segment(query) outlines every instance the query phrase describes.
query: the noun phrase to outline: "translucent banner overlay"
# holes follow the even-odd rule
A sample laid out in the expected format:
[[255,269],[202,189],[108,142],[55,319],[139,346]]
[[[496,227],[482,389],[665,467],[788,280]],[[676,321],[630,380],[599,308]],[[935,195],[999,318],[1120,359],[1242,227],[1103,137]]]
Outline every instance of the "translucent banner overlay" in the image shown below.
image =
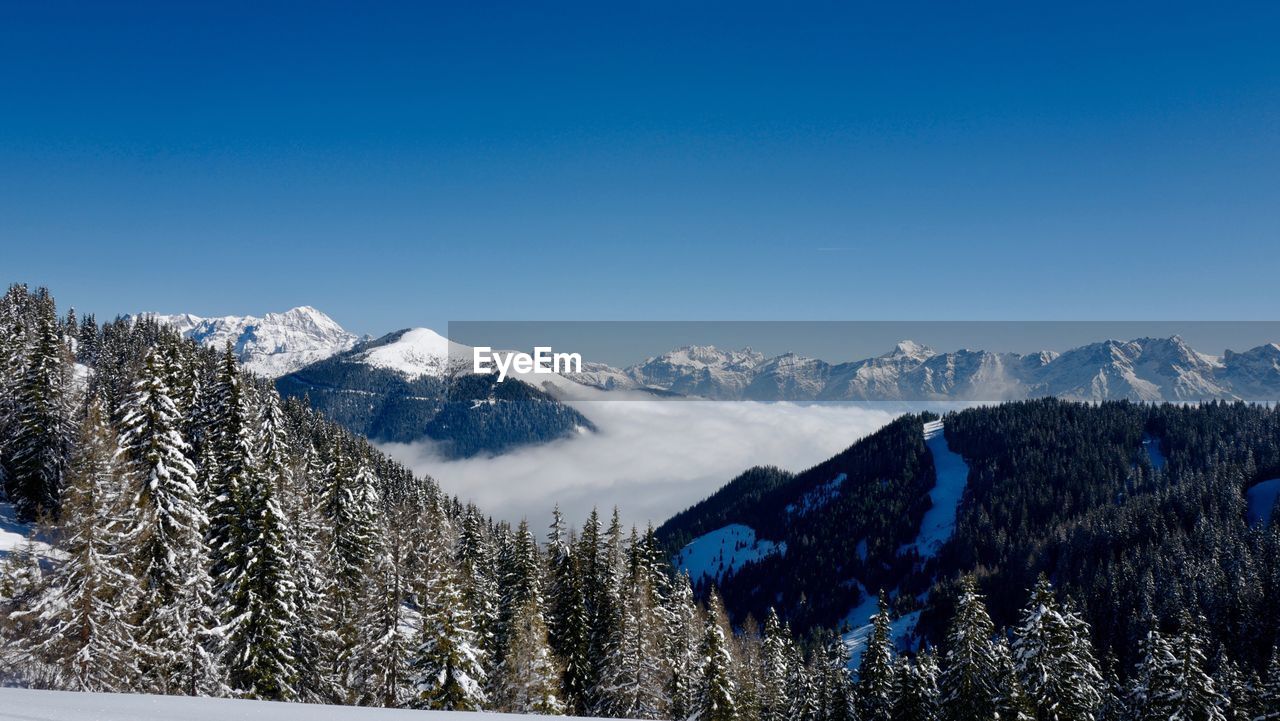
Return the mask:
[[614,401],[656,400],[836,402],[995,402],[1048,396],[1087,401],[1194,402],[1213,400],[1277,401],[1280,389],[1280,321],[454,321],[449,323],[448,376],[451,396],[519,400],[522,385],[505,386],[514,379],[559,399]]

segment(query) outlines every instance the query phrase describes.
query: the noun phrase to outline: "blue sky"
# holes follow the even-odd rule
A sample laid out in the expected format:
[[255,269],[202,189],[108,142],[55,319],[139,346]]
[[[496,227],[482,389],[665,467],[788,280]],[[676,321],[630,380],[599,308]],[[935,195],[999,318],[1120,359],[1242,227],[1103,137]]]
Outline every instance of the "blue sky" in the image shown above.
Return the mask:
[[0,6],[0,278],[49,285],[61,302],[107,315],[143,309],[204,314],[257,313],[311,303],[359,333],[466,319],[1273,319],[1280,257],[1280,3],[811,3],[209,3],[51,3]]

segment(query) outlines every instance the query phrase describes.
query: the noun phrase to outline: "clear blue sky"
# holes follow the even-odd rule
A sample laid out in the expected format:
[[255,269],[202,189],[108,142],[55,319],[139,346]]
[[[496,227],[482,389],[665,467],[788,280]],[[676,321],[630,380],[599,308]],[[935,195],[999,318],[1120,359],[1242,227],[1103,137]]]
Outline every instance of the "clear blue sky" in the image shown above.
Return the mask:
[[464,319],[917,319],[1275,318],[1280,256],[1280,3],[598,3],[188,3],[69,3],[53,1],[0,6],[0,280],[50,285],[61,302],[97,312],[257,313],[311,303],[360,333]]

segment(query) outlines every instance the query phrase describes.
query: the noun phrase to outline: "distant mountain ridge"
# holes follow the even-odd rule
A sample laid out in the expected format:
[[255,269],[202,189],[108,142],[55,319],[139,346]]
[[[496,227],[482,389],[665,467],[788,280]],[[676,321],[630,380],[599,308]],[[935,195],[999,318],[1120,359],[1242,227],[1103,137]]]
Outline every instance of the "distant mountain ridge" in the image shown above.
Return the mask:
[[1046,397],[1093,401],[1126,399],[1137,401],[1272,400],[1280,398],[1280,345],[1270,343],[1242,352],[1227,351],[1221,358],[1198,352],[1177,335],[1167,338],[1140,338],[1127,341],[1108,340],[1077,347],[1062,353],[1047,351],[1025,354],[965,349],[942,353],[912,341],[901,341],[887,354],[838,364],[790,353],[769,357],[750,349],[724,351],[711,346],[685,346],[624,369],[596,365],[568,378],[604,389],[651,388],[720,400],[793,401],[929,401],[952,400],[996,401]]
[[268,313],[263,316],[230,316],[207,318],[184,313],[169,315],[150,313],[138,314],[170,326],[183,335],[206,346],[219,348],[230,342],[242,365],[256,374],[271,378],[279,377],[352,348],[363,338],[347,331],[326,314],[310,306],[300,306],[281,313]]

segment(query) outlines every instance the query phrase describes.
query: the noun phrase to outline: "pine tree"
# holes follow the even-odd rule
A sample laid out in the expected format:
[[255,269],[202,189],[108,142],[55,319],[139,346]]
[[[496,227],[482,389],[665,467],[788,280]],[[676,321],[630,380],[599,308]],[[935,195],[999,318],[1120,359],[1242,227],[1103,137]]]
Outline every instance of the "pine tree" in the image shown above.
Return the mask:
[[426,542],[426,565],[423,588],[420,596],[424,602],[422,611],[420,644],[413,662],[414,685],[418,691],[416,704],[424,708],[439,710],[480,710],[487,700],[484,650],[480,646],[460,590],[459,575],[449,545],[443,515],[439,513],[440,521],[434,525]]
[[895,671],[894,697],[890,717],[895,721],[936,721],[939,717],[939,694],[937,682],[939,672],[936,660],[932,653],[924,653],[919,655],[914,663],[904,658],[898,660]]
[[1175,682],[1168,699],[1171,710],[1170,721],[1225,721],[1226,717],[1223,710],[1225,703],[1212,678],[1206,671],[1206,661],[1199,632],[1199,624],[1190,617],[1183,615],[1180,631],[1173,644]]
[[129,622],[127,611],[134,603],[136,580],[130,573],[126,546],[123,540],[119,491],[122,471],[116,457],[117,439],[106,418],[101,401],[95,398],[90,404],[70,461],[60,527],[62,562],[55,566],[47,590],[33,611],[41,626],[34,652],[51,671],[54,688],[82,691],[114,692],[128,690],[137,670],[132,645],[135,629]]
[[1033,708],[1037,721],[1092,721],[1102,702],[1103,681],[1090,645],[1088,626],[1074,612],[1060,608],[1048,579],[1041,576],[1023,613],[1021,622],[1015,633],[1012,649],[1017,676]]
[[1150,619],[1150,628],[1140,644],[1140,659],[1137,665],[1129,694],[1129,704],[1136,721],[1166,721],[1172,718],[1177,709],[1177,701],[1181,693],[1177,659],[1169,642],[1158,629],[1155,620]]
[[856,688],[848,668],[850,662],[849,651],[843,638],[835,631],[827,631],[824,636],[821,646],[815,654],[815,694],[817,702],[817,721],[852,721],[857,718],[858,700],[856,694]]
[[894,648],[892,639],[887,596],[881,591],[878,601],[878,612],[871,617],[872,629],[859,666],[858,699],[860,718],[864,721],[889,721],[894,693]]
[[788,645],[790,639],[785,636],[776,611],[770,608],[765,622],[761,654],[761,667],[762,689],[760,704],[760,721],[786,721],[791,718],[789,700],[787,696],[787,678],[789,670]]
[[213,693],[221,688],[221,670],[210,648],[212,631],[204,614],[211,605],[203,536],[206,520],[197,493],[194,468],[185,455],[187,446],[177,429],[180,420],[164,382],[163,357],[153,349],[146,356],[143,372],[125,406],[120,453],[127,460],[132,524],[126,540],[134,548],[134,573],[142,585],[137,616],[142,669],[147,688],[160,693]]
[[235,535],[245,546],[225,555],[230,565],[222,580],[226,603],[223,613],[224,627],[228,636],[225,651],[227,673],[232,686],[251,699],[290,700],[296,698],[295,683],[299,672],[292,648],[293,628],[298,621],[294,603],[297,591],[289,561],[295,554],[291,547],[287,523],[278,501],[280,490],[286,483],[284,423],[277,397],[271,391],[264,404],[255,444],[260,451],[258,467],[239,477],[241,501],[246,517],[239,521],[240,532]]
[[8,454],[9,494],[16,506],[20,520],[33,521],[43,512],[56,515],[68,451],[74,435],[74,425],[71,419],[74,403],[71,395],[70,356],[62,337],[51,298],[46,296],[36,301],[36,318],[24,373],[16,389],[14,418],[16,429]]
[[948,721],[968,721],[995,717],[1000,692],[997,682],[999,675],[999,663],[992,639],[995,629],[987,612],[974,577],[966,576],[961,581],[955,616],[947,635],[943,671],[940,681],[944,718]]
[[497,710],[515,713],[533,713],[547,715],[559,715],[565,710],[560,691],[561,672],[550,647],[547,629],[538,598],[530,595],[511,618],[507,648],[497,674],[495,700]]
[[1258,702],[1262,716],[1258,717],[1264,721],[1274,721],[1280,718],[1280,648],[1273,648],[1267,668],[1265,683],[1261,688],[1258,698]]
[[548,537],[549,579],[546,603],[548,628],[551,644],[562,669],[561,684],[566,712],[581,715],[587,714],[588,652],[589,622],[585,594],[577,562],[572,552],[571,539],[567,537],[563,518],[556,506]]
[[702,669],[701,648],[705,631],[704,625],[700,620],[688,574],[682,571],[671,583],[668,597],[664,600],[662,612],[663,630],[663,654],[667,682],[666,693],[669,703],[669,714],[672,719],[688,719],[696,713]]
[[701,650],[702,660],[701,677],[693,717],[700,721],[735,721],[739,718],[735,697],[737,689],[733,676],[734,662],[724,628],[727,624],[722,603],[716,593],[712,592],[708,605],[708,615],[705,625]]
[[[619,604],[621,619],[606,647],[598,684],[593,694],[597,700],[597,710],[602,715],[621,718],[660,718],[667,710],[663,673],[660,662],[660,640],[657,636],[660,626],[657,610],[657,592],[654,578],[646,566],[637,564],[634,575],[620,589],[623,596]],[[633,533],[633,550],[638,546]]]

